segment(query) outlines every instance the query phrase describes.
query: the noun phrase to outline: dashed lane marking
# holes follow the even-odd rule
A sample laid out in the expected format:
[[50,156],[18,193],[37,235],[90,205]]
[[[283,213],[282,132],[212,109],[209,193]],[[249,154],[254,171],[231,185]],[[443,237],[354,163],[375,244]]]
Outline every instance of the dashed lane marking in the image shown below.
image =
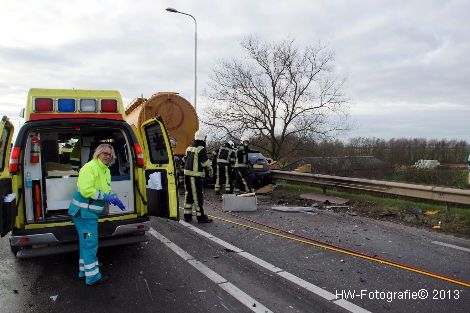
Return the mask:
[[216,284],[252,311],[258,313],[272,313],[272,311],[228,281],[226,279],[197,260],[184,250],[156,231],[154,228],[150,228],[149,233],[169,248],[183,259]]
[[464,251],[469,252],[470,252],[470,249],[468,248],[466,248],[458,246],[451,244],[446,243],[437,241],[432,241],[432,243],[439,245],[448,247]]
[[265,269],[272,272],[304,289],[317,295],[329,301],[331,301],[337,305],[353,313],[367,313],[368,311],[344,299],[339,299],[332,293],[298,277],[275,266],[231,244],[184,221],[180,220],[182,225],[204,237],[226,248],[231,250],[235,253]]

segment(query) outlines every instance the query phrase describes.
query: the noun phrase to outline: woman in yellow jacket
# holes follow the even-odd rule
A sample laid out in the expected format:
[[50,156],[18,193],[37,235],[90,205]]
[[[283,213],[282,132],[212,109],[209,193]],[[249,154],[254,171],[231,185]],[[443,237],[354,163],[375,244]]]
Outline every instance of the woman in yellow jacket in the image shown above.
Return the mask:
[[85,277],[87,285],[92,285],[103,282],[108,279],[106,276],[102,276],[100,272],[97,258],[98,242],[98,220],[102,213],[105,205],[113,204],[117,206],[122,210],[126,208],[116,195],[111,194],[111,175],[108,167],[113,164],[116,158],[113,147],[108,144],[101,144],[96,149],[93,155],[93,159],[84,165],[80,170],[77,184],[78,189],[74,194],[68,211],[71,216],[79,237],[80,258],[79,259],[79,277]]

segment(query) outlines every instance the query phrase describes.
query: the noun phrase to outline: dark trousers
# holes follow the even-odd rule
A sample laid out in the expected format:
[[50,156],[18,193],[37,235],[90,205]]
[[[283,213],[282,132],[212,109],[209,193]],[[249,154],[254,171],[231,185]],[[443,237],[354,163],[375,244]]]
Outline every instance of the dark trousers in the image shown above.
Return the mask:
[[203,177],[197,177],[186,175],[184,175],[185,189],[185,195],[184,214],[192,214],[192,209],[193,205],[196,212],[196,216],[200,216],[204,215],[203,204],[204,201],[203,196]]
[[231,191],[231,187],[230,166],[228,163],[218,163],[216,169],[216,174],[215,191],[220,191],[222,186],[225,185],[225,189],[226,193]]

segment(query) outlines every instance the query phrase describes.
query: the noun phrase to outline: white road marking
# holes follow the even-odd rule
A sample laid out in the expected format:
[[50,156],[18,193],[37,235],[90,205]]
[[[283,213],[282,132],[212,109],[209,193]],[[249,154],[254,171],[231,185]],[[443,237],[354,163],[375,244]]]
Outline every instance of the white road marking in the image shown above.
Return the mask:
[[264,313],[272,312],[267,308],[244,292],[231,283],[230,282],[226,282],[219,285],[220,287],[233,296],[247,307],[251,309],[252,311],[261,313],[266,312]]
[[217,243],[222,246],[235,252],[238,253],[244,251],[237,247],[214,236],[213,235],[202,230],[184,221],[180,221],[181,224],[187,227],[193,231]]
[[325,290],[298,277],[288,272],[283,271],[283,272],[278,273],[278,275],[303,288],[325,299],[330,301],[336,299],[336,296],[332,293]]
[[277,273],[282,271],[282,269],[277,267],[272,264],[265,261],[247,252],[242,251],[242,252],[239,253],[239,255],[247,259],[264,268],[272,272]]
[[329,301],[331,301],[337,305],[353,313],[365,313],[370,311],[368,311],[352,303],[343,299],[337,299],[335,295],[332,293],[300,278],[275,266],[274,265],[259,258],[229,243],[186,222],[180,220],[180,223],[191,230],[212,241],[224,247],[232,250],[239,255],[270,271],[291,282]]
[[368,311],[348,301],[343,299],[340,299],[332,302],[351,312],[358,313],[370,313],[370,311]]
[[458,246],[451,244],[446,243],[437,241],[432,241],[432,243],[439,245],[448,247],[464,251],[469,252],[470,252],[470,249],[468,248]]
[[151,228],[148,232],[185,260],[200,272],[236,299],[252,311],[258,313],[272,313],[272,311],[228,281],[226,279],[197,260],[181,248],[156,231],[155,229]]

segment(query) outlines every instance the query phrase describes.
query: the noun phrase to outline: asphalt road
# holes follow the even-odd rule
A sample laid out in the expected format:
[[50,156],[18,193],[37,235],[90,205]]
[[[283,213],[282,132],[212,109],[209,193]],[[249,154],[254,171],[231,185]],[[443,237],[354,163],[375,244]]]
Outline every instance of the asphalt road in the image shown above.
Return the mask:
[[[226,214],[214,209],[221,207],[221,201],[208,193],[206,207],[209,214],[218,218],[211,224],[187,224],[158,218],[152,219],[153,231],[148,234],[149,242],[134,245],[101,249],[98,256],[103,270],[111,279],[103,285],[88,287],[78,277],[78,253],[74,253],[22,260],[14,258],[10,252],[7,238],[0,240],[0,312],[253,312],[359,312],[363,310],[374,312],[467,312],[470,305],[470,288],[452,282],[350,255],[267,233],[246,226],[264,227]],[[299,234],[321,241],[460,280],[470,283],[470,241],[401,225],[345,214],[319,210],[308,213],[290,213],[274,211],[268,206],[260,206],[256,212],[237,213],[242,216],[287,230],[285,236]],[[412,299],[413,295],[424,297]]]

